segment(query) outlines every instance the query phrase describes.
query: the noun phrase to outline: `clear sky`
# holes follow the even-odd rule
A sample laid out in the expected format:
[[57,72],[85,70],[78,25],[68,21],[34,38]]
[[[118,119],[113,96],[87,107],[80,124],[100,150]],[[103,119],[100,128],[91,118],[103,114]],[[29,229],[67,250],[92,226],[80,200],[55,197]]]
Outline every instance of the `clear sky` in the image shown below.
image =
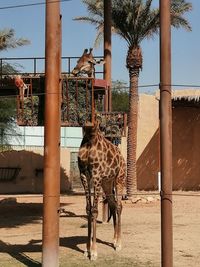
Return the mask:
[[[182,29],[176,30],[172,30],[172,84],[189,85],[200,85],[200,0],[189,0],[193,5],[193,10],[186,15],[191,24],[192,28],[192,32],[187,32]],[[26,46],[6,51],[1,52],[0,57],[44,57],[45,40],[44,36],[45,28],[45,5],[27,7],[11,9],[0,9],[0,13],[1,29],[6,28],[14,28],[17,37],[25,37],[31,41],[31,45]],[[62,56],[80,56],[84,48],[88,48],[93,46],[95,35],[95,29],[92,25],[71,20],[76,16],[87,15],[85,8],[80,0],[72,0],[68,2],[61,3],[62,25],[63,25],[62,34]],[[155,39],[146,41],[142,43],[143,54],[144,58],[144,65],[140,77],[139,85],[144,85],[159,84],[159,38],[155,36]],[[128,72],[125,66],[125,62],[127,50],[127,46],[125,41],[114,35],[112,41],[112,80],[120,80],[128,82]],[[41,2],[45,0],[0,0],[0,8],[5,6]],[[94,55],[103,55],[103,49],[101,45],[100,49],[94,50]],[[155,4],[158,4],[159,0],[155,0]],[[150,85],[148,91],[153,89]]]

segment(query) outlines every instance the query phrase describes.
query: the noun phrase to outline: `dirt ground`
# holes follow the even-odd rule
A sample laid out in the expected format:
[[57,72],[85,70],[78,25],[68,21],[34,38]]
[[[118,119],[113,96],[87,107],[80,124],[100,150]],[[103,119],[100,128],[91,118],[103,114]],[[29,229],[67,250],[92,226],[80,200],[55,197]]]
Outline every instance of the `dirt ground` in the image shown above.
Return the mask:
[[[80,195],[73,196],[61,196],[61,205],[65,210],[60,217],[60,238],[59,261],[61,267],[86,266],[114,267],[121,266],[135,266],[139,267],[148,266],[160,267],[160,260],[161,256],[160,249],[161,246],[160,241],[161,237],[160,230],[160,205],[159,196],[147,199],[150,200],[145,204],[146,195],[135,204],[123,201],[122,228],[122,250],[117,252],[112,248],[113,228],[112,223],[102,224],[101,203],[99,207],[99,221],[97,227],[98,249],[98,258],[95,262],[91,262],[83,256],[83,252],[85,247],[87,231],[86,227],[85,206],[85,197]],[[42,196],[21,196],[0,196],[0,267],[4,267],[41,266],[42,246]],[[199,266],[200,258],[200,194],[195,192],[174,192],[173,201],[173,254],[174,258],[173,261],[175,267],[195,267]],[[185,195],[190,193],[190,197]],[[9,198],[9,202],[4,200]]]

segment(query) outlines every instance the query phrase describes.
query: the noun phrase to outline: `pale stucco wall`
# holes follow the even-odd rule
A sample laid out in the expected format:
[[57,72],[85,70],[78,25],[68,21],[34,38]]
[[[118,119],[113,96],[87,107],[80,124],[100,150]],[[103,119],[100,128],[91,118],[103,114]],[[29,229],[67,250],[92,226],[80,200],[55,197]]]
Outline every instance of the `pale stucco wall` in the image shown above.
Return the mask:
[[[26,150],[15,150],[4,152],[0,154],[0,167],[17,167],[21,168],[18,176],[14,180],[1,182],[0,178],[0,193],[43,193],[43,148],[30,148]],[[61,176],[61,191],[65,192],[71,189],[70,173],[70,151],[65,148],[61,148],[61,170],[60,168]],[[0,171],[0,175],[5,175]]]
[[139,99],[139,105],[138,124],[137,145],[137,159],[139,158],[147,145],[157,130],[159,126],[159,103],[155,96],[156,95],[152,95],[140,94]]

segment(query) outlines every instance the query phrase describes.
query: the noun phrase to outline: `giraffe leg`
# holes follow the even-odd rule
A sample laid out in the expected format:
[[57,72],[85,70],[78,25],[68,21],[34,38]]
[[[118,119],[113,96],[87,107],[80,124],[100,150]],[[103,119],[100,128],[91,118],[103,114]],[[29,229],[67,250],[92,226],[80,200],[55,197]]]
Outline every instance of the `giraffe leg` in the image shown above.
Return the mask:
[[97,252],[96,237],[96,218],[94,217],[93,216],[92,225],[93,232],[92,241],[90,255],[90,260],[96,260],[98,255]]
[[92,211],[92,242],[90,254],[90,260],[96,260],[98,255],[97,253],[96,236],[96,225],[98,214],[98,205],[100,190],[100,186],[96,188],[94,188],[94,195]]
[[[109,220],[112,216],[113,217],[114,233],[113,244],[115,249],[118,250],[120,249],[119,242],[119,237],[120,233],[119,232],[121,228],[119,228],[120,222],[122,218],[118,216],[119,213],[121,217],[121,211],[119,210],[118,209],[118,198],[116,201],[115,190],[113,190],[113,181],[107,181],[103,183],[102,184],[104,192],[106,195],[106,199],[107,199],[110,211],[110,215]],[[119,206],[120,208],[120,205]]]
[[118,196],[117,198],[117,220],[116,227],[115,238],[114,236],[115,240],[114,245],[116,251],[122,250],[121,249],[121,219],[122,205],[121,200]]
[[92,238],[91,240],[92,234],[92,219],[91,214],[88,214],[88,236],[87,240],[86,249],[84,253],[85,257],[90,258],[91,250]]
[[121,220],[122,206],[121,197],[122,193],[119,187],[119,191],[118,189],[116,186],[116,226],[114,226],[114,247],[116,251],[122,250],[121,249]]
[[121,248],[121,204],[120,199],[117,199],[116,201],[114,194],[113,194],[107,198],[108,200],[110,210],[111,214],[112,218],[113,216],[114,234],[113,243],[114,247],[116,250],[120,250]]
[[85,174],[81,173],[81,180],[85,191],[86,203],[86,212],[88,219],[88,236],[87,240],[86,249],[84,253],[85,258],[86,257],[90,257],[91,246],[92,226],[92,222],[91,205],[91,192],[87,177],[86,176]]

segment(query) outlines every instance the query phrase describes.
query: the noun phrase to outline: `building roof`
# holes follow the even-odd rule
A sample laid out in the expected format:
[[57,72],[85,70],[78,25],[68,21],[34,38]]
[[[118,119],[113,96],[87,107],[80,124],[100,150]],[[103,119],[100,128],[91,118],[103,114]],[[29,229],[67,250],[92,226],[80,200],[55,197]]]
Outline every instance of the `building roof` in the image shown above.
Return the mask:
[[172,90],[172,98],[174,101],[178,101],[182,100],[187,101],[194,101],[199,102],[200,100],[200,90],[194,89],[185,89],[181,90]]
[[[172,90],[172,98],[173,102],[178,101],[196,102],[200,102],[200,89],[183,89],[179,90]],[[157,90],[155,94],[156,99],[160,100],[160,90]]]

